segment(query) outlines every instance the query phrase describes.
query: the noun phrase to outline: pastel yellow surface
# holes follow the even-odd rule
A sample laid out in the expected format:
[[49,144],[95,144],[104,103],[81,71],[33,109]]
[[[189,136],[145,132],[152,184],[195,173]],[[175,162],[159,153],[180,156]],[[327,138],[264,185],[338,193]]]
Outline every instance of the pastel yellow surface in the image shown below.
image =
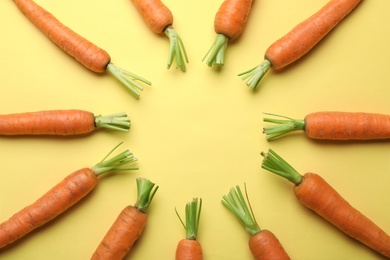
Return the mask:
[[1,137],[0,222],[4,221],[17,211],[34,201],[68,174],[80,168],[93,166],[116,144],[123,141],[122,149],[129,148],[138,158],[139,171],[106,175],[93,192],[60,217],[22,239],[6,250],[0,251],[0,259],[88,259],[122,208],[136,202],[136,177],[148,178],[160,187],[148,211],[149,221],[141,238],[126,259],[173,259],[178,241],[186,235],[175,213],[175,207],[183,217],[185,203],[196,197],[204,199],[198,238],[202,245],[205,259],[252,259],[248,246],[249,236],[239,222],[221,203],[221,199],[233,186],[246,184],[254,214],[261,228],[268,229],[275,233],[292,259],[382,259],[378,254],[350,238],[298,203],[293,194],[291,183],[262,169],[260,152],[272,147],[301,173],[311,171],[320,174],[353,205],[385,230],[390,233],[390,142],[320,142],[309,140],[301,132],[268,143],[262,133],[264,111],[302,119],[309,112],[327,110],[375,112],[389,114],[390,83],[389,70],[390,50],[390,0],[365,1],[302,60],[277,73],[269,71],[255,93],[236,75],[260,63],[267,47],[301,21],[322,7],[328,0],[255,1],[244,33],[234,42],[229,42],[224,66],[219,70],[208,67],[202,60],[216,36],[213,28],[214,16],[222,1],[190,1],[164,0],[174,15],[174,27],[183,39],[190,60],[185,73],[176,68],[166,69],[169,42],[165,35],[159,36],[147,28],[130,0],[108,1],[98,0],[36,1],[68,26],[110,53],[113,63],[150,80],[153,86],[146,86],[138,101],[109,73],[101,75],[90,72],[58,48],[27,20],[11,0],[0,3],[0,48],[1,90],[0,113],[77,108],[100,114],[127,112],[132,120],[131,132],[125,133],[103,130],[84,137],[67,138],[27,137]]

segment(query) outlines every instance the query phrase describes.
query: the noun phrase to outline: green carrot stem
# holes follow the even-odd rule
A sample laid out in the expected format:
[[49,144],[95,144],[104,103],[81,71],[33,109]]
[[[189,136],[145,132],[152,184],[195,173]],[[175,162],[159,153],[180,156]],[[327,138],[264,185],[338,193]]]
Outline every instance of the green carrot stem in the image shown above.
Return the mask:
[[284,119],[264,118],[262,121],[267,122],[275,124],[275,125],[268,126],[263,128],[263,133],[267,134],[266,135],[266,139],[268,140],[272,140],[278,138],[291,132],[301,130],[305,130],[305,120],[299,120],[280,115],[265,113],[268,115],[278,117]]
[[145,213],[153,199],[153,198],[159,187],[157,186],[149,180],[144,178],[137,178],[137,200],[134,206],[135,207],[139,209],[140,211]]
[[186,231],[186,239],[195,240],[197,239],[199,224],[202,205],[202,199],[195,198],[190,202],[186,203],[185,210],[185,217],[186,220],[185,224],[184,222],[178,213],[176,209],[175,210],[177,215],[179,219]]
[[183,43],[180,36],[179,35],[171,26],[168,26],[164,31],[170,41],[170,48],[168,58],[167,68],[169,69],[170,68],[172,64],[174,59],[176,58],[177,69],[179,66],[183,72],[186,71],[186,65],[184,64],[188,63],[188,57]]
[[262,63],[255,67],[239,74],[238,75],[238,76],[242,76],[242,80],[244,80],[248,79],[246,83],[246,85],[254,90],[267,72],[271,67],[272,66],[271,62],[267,59],[265,59]]
[[117,114],[104,115],[106,116],[99,115],[95,115],[95,126],[98,127],[104,128],[108,128],[121,131],[129,131],[131,125],[131,121],[129,117],[128,117],[126,113],[115,113]]
[[222,34],[217,34],[217,35],[211,47],[206,54],[202,60],[203,62],[207,56],[209,56],[206,62],[207,65],[211,67],[215,65],[220,66],[224,65],[226,47],[229,39],[228,37]]

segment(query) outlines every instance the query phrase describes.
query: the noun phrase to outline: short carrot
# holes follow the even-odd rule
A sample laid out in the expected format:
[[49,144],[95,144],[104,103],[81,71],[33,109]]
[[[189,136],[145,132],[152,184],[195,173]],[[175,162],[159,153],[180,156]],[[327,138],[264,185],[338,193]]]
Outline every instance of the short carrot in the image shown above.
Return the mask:
[[137,178],[137,200],[134,206],[129,205],[122,210],[96,249],[91,258],[92,260],[105,259],[123,259],[130,251],[133,245],[141,235],[147,223],[147,214],[145,213],[149,206],[158,188],[156,185],[149,180],[144,178]]
[[78,202],[87,195],[95,188],[99,181],[99,176],[108,172],[120,170],[135,170],[139,168],[135,167],[125,167],[138,159],[127,149],[123,152],[110,159],[106,160],[107,158],[119,145],[117,145],[113,150],[98,163],[91,168],[83,168],[74,172],[68,176],[33,203],[19,211],[12,216],[7,220],[0,224],[0,249],[5,247],[16,241],[30,232],[42,226],[55,218]]
[[192,201],[187,203],[185,209],[186,222],[184,222],[176,210],[176,213],[178,217],[186,231],[186,238],[179,241],[176,249],[175,260],[203,260],[203,254],[202,250],[201,245],[197,239],[198,231],[200,216],[202,205],[202,199],[194,198]]
[[247,203],[239,186],[237,184],[236,188],[231,188],[228,194],[223,196],[222,202],[225,207],[232,213],[236,216],[239,221],[243,224],[246,230],[250,235],[249,243],[249,247],[254,259],[261,260],[271,260],[276,259],[280,260],[285,259],[291,259],[288,255],[280,242],[276,236],[270,231],[266,229],[261,229],[257,223],[249,203],[248,196],[246,192]]
[[140,81],[146,84],[150,85],[151,83],[145,79],[123,69],[117,67],[112,64],[110,55],[105,51],[72,30],[63,24],[54,16],[32,0],[14,0],[15,3],[28,19],[52,41],[64,51],[84,66],[90,70],[98,73],[102,73],[107,70],[110,72],[138,98],[140,95],[136,88],[142,90],[143,86],[136,81]]
[[214,23],[214,30],[217,35],[211,47],[206,54],[203,60],[208,56],[206,63],[210,67],[215,65],[220,66],[224,64],[225,57],[225,53],[228,41],[232,41],[239,37],[244,30],[246,25],[247,20],[252,7],[253,0],[224,0],[217,12],[215,16]]
[[255,89],[263,77],[269,69],[279,70],[299,59],[307,53],[331,31],[335,27],[362,1],[360,0],[330,0],[327,4],[314,14],[299,24],[281,38],[276,41],[266,50],[265,59],[261,64],[251,69],[239,74],[243,80],[249,79],[246,84],[251,88]]
[[98,128],[108,128],[121,131],[128,131],[131,123],[130,118],[124,113],[119,113],[107,115],[95,115],[90,112],[82,110],[70,109],[72,110],[47,110],[43,111],[6,114],[0,115],[0,135],[67,135],[77,135],[90,133]]
[[170,41],[170,48],[168,58],[167,68],[169,69],[172,64],[174,59],[176,58],[177,67],[180,67],[182,71],[186,71],[186,63],[188,63],[188,59],[186,51],[183,43],[180,36],[177,32],[173,27],[173,15],[169,8],[160,0],[132,0],[135,6],[147,25],[154,33],[161,34],[164,32]]
[[302,176],[290,165],[282,158],[271,149],[266,153],[261,153],[264,157],[262,168],[278,175],[290,181],[294,184],[294,193],[298,200],[305,206],[315,212],[349,236],[359,241],[375,251],[390,259],[390,236],[373,222],[350,204],[329,184],[321,177],[314,173],[307,173]]
[[283,119],[265,118],[262,120],[265,122],[275,123],[275,125],[264,127],[264,132],[268,140],[271,140],[294,131],[303,130],[307,137],[312,139],[333,140],[377,140],[390,139],[390,115],[374,113],[354,112],[323,111],[309,114],[302,120],[293,119],[288,117],[271,114],[267,114],[274,116],[280,117]]

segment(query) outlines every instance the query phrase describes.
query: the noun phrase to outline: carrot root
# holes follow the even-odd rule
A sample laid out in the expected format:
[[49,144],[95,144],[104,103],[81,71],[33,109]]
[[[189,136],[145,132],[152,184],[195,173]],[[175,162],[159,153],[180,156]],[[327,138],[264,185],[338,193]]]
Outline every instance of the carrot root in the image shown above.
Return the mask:
[[179,241],[179,242],[176,249],[175,259],[178,260],[201,260],[203,259],[203,255],[201,245],[197,240],[185,239],[183,239]]
[[170,48],[168,58],[167,68],[169,69],[170,68],[172,64],[174,59],[176,58],[176,63],[178,69],[180,67],[183,72],[186,71],[186,67],[185,63],[188,63],[188,57],[183,43],[180,36],[179,35],[171,26],[168,26],[164,31],[170,41]]
[[290,260],[290,258],[277,237],[269,230],[264,229],[258,233],[250,237],[249,242],[249,247],[254,259],[261,260]]
[[259,83],[271,67],[272,65],[270,61],[266,59],[262,62],[262,63],[255,67],[242,73],[238,74],[238,76],[242,76],[242,80],[244,80],[248,79],[246,83],[247,86],[254,90],[255,90]]
[[223,34],[217,34],[217,35],[211,47],[206,54],[202,60],[203,61],[205,60],[208,55],[208,59],[206,60],[206,64],[211,67],[214,66],[220,66],[224,65],[225,56],[225,52],[227,47],[227,45],[229,38]]

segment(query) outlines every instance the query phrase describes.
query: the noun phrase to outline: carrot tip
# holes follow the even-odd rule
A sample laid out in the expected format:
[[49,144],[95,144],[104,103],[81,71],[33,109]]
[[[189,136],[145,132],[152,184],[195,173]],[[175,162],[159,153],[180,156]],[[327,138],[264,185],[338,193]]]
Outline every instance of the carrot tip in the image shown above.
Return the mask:
[[265,59],[262,63],[255,67],[242,73],[238,74],[238,76],[243,76],[242,79],[243,80],[249,79],[246,83],[246,85],[254,90],[258,85],[261,80],[267,72],[271,67],[272,66],[271,62],[267,59]]
[[165,32],[170,41],[170,47],[167,66],[168,70],[170,68],[172,64],[174,59],[176,58],[176,63],[178,69],[180,67],[183,72],[187,71],[186,70],[186,66],[185,63],[188,63],[188,57],[183,43],[178,33],[171,27],[167,27],[164,32]]
[[209,67],[216,66],[220,66],[224,65],[226,46],[227,48],[227,43],[229,39],[228,37],[222,34],[217,34],[217,36],[214,41],[211,47],[206,54],[202,60],[203,61],[205,60],[207,56],[209,56],[206,62],[206,63]]

